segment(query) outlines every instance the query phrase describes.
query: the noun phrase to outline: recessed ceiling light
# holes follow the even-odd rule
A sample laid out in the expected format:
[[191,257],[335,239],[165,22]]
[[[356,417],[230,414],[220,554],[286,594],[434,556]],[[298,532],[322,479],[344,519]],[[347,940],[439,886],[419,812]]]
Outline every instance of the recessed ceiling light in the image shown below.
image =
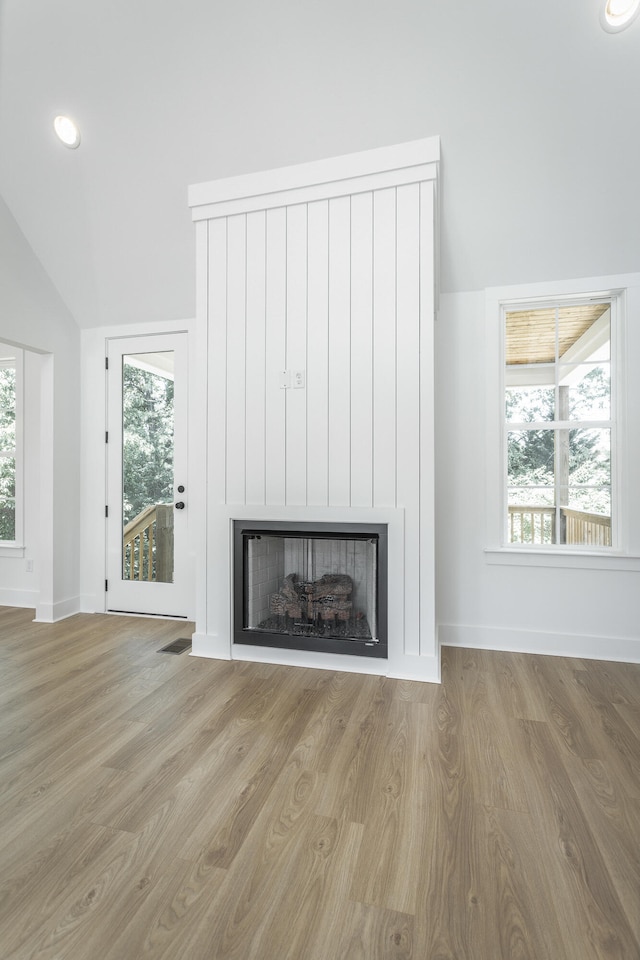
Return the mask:
[[622,30],[629,26],[636,18],[640,12],[640,0],[603,0],[603,5],[601,13],[601,23],[604,29],[610,32],[617,32]]
[[58,137],[64,145],[72,149],[78,148],[80,142],[80,133],[76,124],[69,117],[63,116],[57,116],[54,120],[54,129]]

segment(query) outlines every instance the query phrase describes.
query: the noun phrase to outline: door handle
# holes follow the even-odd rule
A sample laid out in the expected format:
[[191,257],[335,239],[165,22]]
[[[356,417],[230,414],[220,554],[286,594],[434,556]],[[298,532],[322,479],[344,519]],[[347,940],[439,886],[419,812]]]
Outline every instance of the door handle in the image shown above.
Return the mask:
[[175,508],[179,510],[181,510],[185,508],[185,504],[183,501],[179,501],[175,503]]

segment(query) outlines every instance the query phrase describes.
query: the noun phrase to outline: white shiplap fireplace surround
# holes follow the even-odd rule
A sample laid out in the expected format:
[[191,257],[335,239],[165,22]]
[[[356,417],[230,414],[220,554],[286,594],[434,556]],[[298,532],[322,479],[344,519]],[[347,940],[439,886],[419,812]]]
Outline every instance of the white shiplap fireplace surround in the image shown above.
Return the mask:
[[[193,654],[205,657],[243,659],[381,674],[424,681],[440,680],[434,609],[433,339],[436,247],[436,195],[440,140],[432,138],[352,155],[192,186],[188,197],[196,224],[198,352],[206,358],[207,446],[201,462],[206,475],[202,553],[207,559],[196,615]],[[233,643],[232,576],[232,521],[246,520],[386,524],[388,533],[388,656],[387,660]]]

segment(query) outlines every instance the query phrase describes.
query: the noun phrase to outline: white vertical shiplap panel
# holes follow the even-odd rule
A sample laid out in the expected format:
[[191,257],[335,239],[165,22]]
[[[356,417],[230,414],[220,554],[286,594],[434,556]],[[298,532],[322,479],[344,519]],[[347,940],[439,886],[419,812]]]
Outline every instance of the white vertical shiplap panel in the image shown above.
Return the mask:
[[418,562],[420,539],[419,525],[420,489],[420,190],[418,183],[397,188],[397,311],[396,330],[397,352],[397,504],[406,509],[404,590],[405,594],[405,654],[420,655],[420,566]]
[[227,503],[242,504],[246,498],[245,434],[246,426],[246,411],[245,394],[246,370],[246,214],[228,218],[227,235],[228,250],[227,269],[227,424],[226,450],[227,472]]
[[373,310],[373,411],[373,495],[375,507],[395,507],[396,503],[396,195],[395,187],[374,192],[373,255],[374,259]]
[[434,461],[434,366],[435,274],[435,186],[433,182],[425,182],[420,184],[420,251],[421,273],[420,362],[420,429],[421,433],[420,476],[420,655],[427,656],[436,656],[435,599],[435,542],[434,533],[435,509],[434,482],[435,478]]
[[265,397],[265,427],[266,505],[285,505],[286,409],[286,391],[280,388],[280,375],[286,364],[286,209],[277,208],[266,212],[266,324]]
[[265,245],[266,215],[264,210],[247,214],[247,268],[246,345],[246,420],[245,443],[246,478],[246,503],[263,505],[265,501],[265,372],[266,249]]
[[351,199],[351,372],[351,507],[371,507],[373,503],[373,195],[368,193],[354,195]]
[[351,362],[350,301],[350,198],[347,196],[329,200],[329,379],[328,466],[329,506],[350,506],[351,437],[350,422],[351,418],[350,403],[351,398],[350,381]]
[[226,471],[225,462],[227,415],[226,381],[227,359],[227,222],[224,218],[209,221],[208,306],[208,400],[208,478],[209,488],[207,492],[208,503],[220,505],[226,503]]
[[[301,372],[306,381],[307,333],[307,207],[303,204],[287,207],[287,342],[286,367],[293,377],[294,373]],[[286,504],[290,506],[306,506],[307,488],[307,447],[306,424],[307,420],[306,403],[307,395],[306,388],[286,389]]]
[[[188,490],[190,513],[198,517],[198,522],[190,525],[192,563],[190,579],[195,588],[195,620],[202,625],[206,624],[208,600],[207,567],[207,547],[210,519],[209,502],[215,502],[209,475],[209,448],[208,443],[210,416],[210,399],[208,391],[209,351],[209,284],[210,280],[209,247],[210,221],[203,220],[195,224],[196,283],[195,325],[189,347],[189,409],[191,413],[188,426]],[[193,414],[194,407],[200,412],[197,418]]]
[[328,315],[328,201],[319,201],[308,205],[308,282],[307,373],[306,383],[307,403],[307,502],[309,506],[326,506],[328,502],[328,348],[329,338]]

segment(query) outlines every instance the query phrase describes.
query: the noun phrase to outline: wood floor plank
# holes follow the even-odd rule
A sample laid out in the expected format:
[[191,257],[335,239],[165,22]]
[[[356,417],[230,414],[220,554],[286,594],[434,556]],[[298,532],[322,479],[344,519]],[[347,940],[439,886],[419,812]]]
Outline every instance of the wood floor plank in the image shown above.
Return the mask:
[[586,672],[597,685],[606,701],[613,704],[629,704],[640,708],[640,681],[636,667],[625,663],[589,660],[580,662],[576,669]]
[[361,686],[357,675],[346,673],[335,673],[327,676],[326,681],[322,688],[323,695],[316,708],[310,716],[303,735],[296,746],[296,752],[300,765],[326,772],[344,736],[348,723],[356,705]]
[[32,908],[28,913],[22,910],[19,902],[6,912],[3,929],[3,947],[7,960],[27,956],[57,957],[73,949],[73,942],[90,911],[96,910],[112,881],[125,853],[129,848],[131,838],[108,829],[89,824],[76,824],[72,836],[68,836],[57,865],[66,881],[62,884],[57,870],[44,871],[40,879],[28,892]]
[[537,798],[538,838],[551,859],[547,872],[547,876],[554,894],[563,905],[563,935],[566,951],[578,958],[595,957],[629,958],[640,952],[640,948],[608,871],[605,859],[556,747],[551,733],[545,724],[521,720],[523,749],[531,764],[531,768],[538,782]]
[[[362,825],[337,821],[312,815],[304,826],[290,858],[291,865],[287,872],[287,892],[284,896],[275,889],[273,893],[281,906],[266,928],[260,944],[258,955],[276,956],[285,960],[297,960],[301,958],[326,957],[327,946],[339,936],[342,908],[346,900],[362,840]],[[291,916],[296,918],[295,925],[288,922]],[[330,927],[326,921],[329,917],[333,920]]]
[[590,671],[575,671],[576,683],[586,695],[584,699],[586,713],[593,711],[599,722],[593,724],[594,738],[598,739],[600,746],[599,756],[607,759],[608,764],[617,768],[617,776],[624,782],[624,786],[629,796],[640,799],[640,739],[626,723],[620,711],[610,701],[604,688]]
[[377,677],[367,677],[361,687],[361,691],[338,747],[332,759],[326,789],[316,812],[325,816],[353,822],[364,823],[367,817],[367,811],[371,803],[371,791],[367,772],[375,764],[377,751],[376,736],[378,730],[384,729],[392,701],[391,688],[383,686],[381,679]]
[[444,650],[442,657],[442,680],[429,722],[432,731],[431,748],[425,756],[430,787],[424,836],[419,853],[421,871],[419,879],[414,932],[416,957],[436,957],[440,960],[456,960],[460,957],[474,958],[474,951],[488,946],[483,939],[482,873],[481,866],[484,849],[478,838],[477,805],[474,800],[464,727],[462,687],[464,683],[463,662],[467,654],[458,650]]
[[527,813],[484,807],[484,819],[480,816],[479,836],[483,836],[486,844],[486,859],[481,860],[483,882],[480,897],[484,921],[482,943],[494,942],[500,945],[498,955],[522,960],[557,960],[558,944],[562,943],[562,918],[558,914],[547,880],[531,815]]
[[101,960],[172,960],[178,960],[199,954],[187,952],[190,934],[195,934],[207,928],[206,918],[212,901],[217,895],[226,876],[225,870],[207,865],[202,860],[195,863],[176,859],[165,862],[162,875],[154,885],[141,905],[125,926],[120,922],[100,952]]
[[116,722],[109,726],[110,742],[106,744],[96,738],[92,744],[90,735],[79,737],[77,743],[71,742],[53,758],[38,766],[37,771],[28,769],[23,786],[19,780],[15,782],[13,792],[4,799],[3,808],[4,813],[3,824],[5,829],[0,840],[0,848],[5,838],[13,838],[19,835],[29,835],[30,831],[39,828],[42,818],[69,799],[72,807],[84,805],[87,790],[93,788],[95,771],[102,772],[101,759],[118,739],[126,741],[134,735],[132,724]]
[[402,913],[415,913],[418,890],[420,864],[412,853],[421,848],[428,811],[424,779],[426,772],[421,756],[424,749],[424,735],[430,716],[429,708],[423,704],[404,700],[391,700],[385,726],[380,731],[375,761],[366,778],[370,786],[370,804],[366,814],[363,841],[350,895],[353,900]]
[[571,666],[564,658],[544,657],[537,657],[532,665],[540,695],[545,700],[547,711],[546,721],[571,753],[581,758],[597,758],[599,754],[599,747],[594,741],[591,726],[584,724],[582,715],[576,704],[577,694],[574,672]]
[[[415,919],[412,915],[400,914],[380,908],[359,903],[348,902],[344,910],[340,913],[341,923],[337,936],[330,940],[332,955],[336,960],[422,960],[423,955],[415,951],[414,938]],[[323,960],[327,955],[327,946],[325,942],[323,951],[313,955],[312,960]]]
[[[228,868],[241,849],[259,814],[286,768],[291,767],[297,773],[300,769],[298,762],[290,759],[290,754],[302,733],[308,718],[307,711],[319,695],[315,691],[303,690],[296,702],[291,704],[289,716],[283,720],[283,726],[277,737],[270,741],[258,768],[250,772],[251,776],[231,799],[231,803],[222,821],[216,819],[215,827],[208,837],[202,854],[211,864]],[[304,794],[321,782],[317,774],[302,770],[297,788]]]
[[474,801],[483,805],[523,812],[527,810],[526,788],[517,760],[517,747],[512,738],[515,725],[504,722],[504,705],[495,700],[493,685],[489,679],[491,672],[487,667],[488,658],[484,651],[475,651],[467,654],[463,662],[463,681],[460,685],[460,695],[462,699],[462,733],[467,751],[477,761],[470,765]]
[[541,694],[537,685],[531,657],[527,655],[510,653],[502,651],[482,651],[489,666],[487,676],[493,701],[506,715],[515,719],[524,719],[546,721],[548,717],[545,699]]
[[158,648],[193,629],[184,623],[86,614],[55,624],[34,624],[32,612],[0,607],[0,941],[3,960],[264,960],[589,960],[640,959],[640,665],[443,648],[441,686],[346,673],[160,654]]
[[[273,944],[282,940],[282,930],[290,939],[292,935],[293,913],[289,906],[296,893],[295,886],[289,886],[288,877],[294,874],[308,823],[318,820],[313,811],[318,782],[317,776],[293,763],[280,770],[278,777],[278,789],[270,791],[247,831],[247,841],[240,846],[233,860],[219,894],[212,902],[201,929],[193,937],[190,948],[196,955],[227,960],[241,960],[279,955]],[[200,861],[210,866],[217,863],[216,850],[204,852]],[[329,846],[330,840],[323,835],[320,842]]]
[[627,797],[625,791],[615,786],[615,779],[604,761],[580,761],[572,759],[566,763],[572,784],[589,824],[590,830],[606,864],[609,875],[636,939],[640,944],[640,802]]

